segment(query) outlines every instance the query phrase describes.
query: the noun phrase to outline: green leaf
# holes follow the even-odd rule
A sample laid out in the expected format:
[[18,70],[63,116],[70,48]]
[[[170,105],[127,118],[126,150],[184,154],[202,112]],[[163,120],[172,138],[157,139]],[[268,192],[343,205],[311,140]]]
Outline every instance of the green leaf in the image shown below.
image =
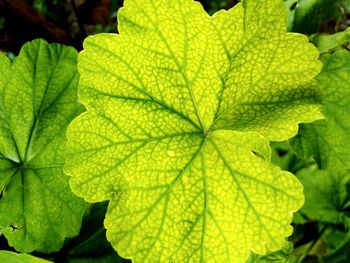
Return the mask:
[[325,239],[328,243],[330,246],[330,252],[323,260],[323,262],[340,263],[346,263],[350,261],[350,237],[349,233],[345,234],[341,232],[332,230],[333,231],[328,231],[330,232],[325,234]]
[[350,152],[349,148],[350,142],[350,74],[350,53],[344,50],[331,55],[325,55],[322,59],[324,67],[321,73],[317,78],[319,84],[322,88],[322,95],[323,110],[326,120],[321,120],[311,124],[303,124],[297,137],[291,141],[291,145],[298,155],[304,158],[313,155],[321,168],[330,170],[346,168],[350,170]]
[[319,34],[315,35],[312,39],[312,41],[318,48],[320,52],[320,53],[331,52],[337,49],[340,49],[342,45],[346,42],[350,40],[350,27],[346,30],[335,34],[330,35],[324,34]]
[[270,146],[272,150],[271,155],[271,161],[278,166],[283,170],[287,170],[289,171],[295,160],[295,156],[288,143],[284,141],[285,142],[272,142]]
[[334,256],[338,254],[342,249],[348,245],[350,245],[350,233],[349,229],[345,230],[342,225],[343,230],[335,227],[329,227],[325,233],[324,232],[323,238],[329,246],[329,250],[327,255],[328,257],[332,255]]
[[331,171],[325,171],[306,169],[299,172],[297,175],[304,187],[305,199],[305,203],[301,210],[306,215],[311,219],[325,223],[336,224],[344,224],[349,226],[350,218],[347,214],[344,208],[348,200],[348,198],[345,185],[350,181],[350,170],[338,172],[330,170]]
[[342,4],[343,0],[299,0],[299,1],[294,13],[293,27],[293,31],[302,33],[311,34],[316,33],[319,29],[323,22],[329,20],[333,20],[338,21],[341,17],[341,11],[340,4]]
[[51,262],[37,257],[36,257],[26,254],[20,254],[13,252],[0,250],[0,262],[9,263],[47,263]]
[[296,261],[296,257],[292,254],[293,252],[293,243],[289,242],[286,242],[282,249],[276,252],[270,253],[268,255],[264,256],[259,256],[254,254],[250,256],[250,257],[246,263],[295,263]]
[[306,160],[300,158],[296,155],[287,141],[282,141],[284,142],[271,142],[270,147],[271,145],[271,161],[278,166],[283,170],[289,171],[295,174],[298,171],[303,168],[315,165],[315,161],[311,158],[310,158]]
[[288,16],[287,31],[292,31],[293,27],[294,21],[295,10],[298,4],[298,1],[300,0],[284,0],[284,3],[286,8],[288,12]]
[[290,224],[292,215],[303,203],[302,187],[293,175],[270,163],[269,140],[284,140],[296,135],[298,122],[309,122],[322,118],[315,96],[317,90],[313,86],[313,77],[319,73],[321,65],[318,59],[318,52],[303,35],[286,33],[286,12],[282,0],[248,0],[228,11],[221,11],[210,18],[199,3],[191,0],[126,0],[118,15],[120,35],[104,34],[89,37],[84,44],[84,50],[79,56],[78,68],[81,75],[79,92],[80,98],[88,111],[73,121],[68,131],[68,154],[65,170],[72,177],[70,184],[75,193],[90,202],[110,201],[105,222],[108,239],[121,256],[140,262],[245,262],[251,251],[260,254],[280,249],[292,231]]
[[346,13],[349,13],[350,9],[350,1],[348,0],[343,0],[343,3],[342,3]]
[[21,252],[29,252],[35,250],[45,252],[58,250],[63,244],[65,237],[78,235],[85,203],[71,193],[68,183],[68,179],[63,172],[63,167],[65,152],[65,136],[66,128],[71,120],[81,112],[81,107],[77,102],[76,91],[78,79],[76,68],[77,53],[74,49],[55,44],[51,45],[42,40],[36,40],[25,45],[12,65],[5,57],[1,57],[0,110],[0,190],[2,194],[0,201],[0,226],[1,230],[11,245]]

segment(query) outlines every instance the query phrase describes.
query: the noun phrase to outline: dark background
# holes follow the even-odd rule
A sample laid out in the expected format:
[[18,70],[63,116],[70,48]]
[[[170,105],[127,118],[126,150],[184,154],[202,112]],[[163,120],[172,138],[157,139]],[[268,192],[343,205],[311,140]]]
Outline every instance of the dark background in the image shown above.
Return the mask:
[[[26,42],[36,38],[43,38],[51,42],[56,42],[74,46],[79,50],[82,46],[82,41],[87,35],[105,32],[117,32],[117,11],[123,4],[123,0],[0,0],[0,49],[8,51],[17,54],[23,44]],[[200,0],[204,7],[210,14],[221,8],[230,8],[238,1],[226,0]]]
[[[50,42],[56,42],[73,46],[80,50],[84,39],[89,35],[104,32],[117,32],[117,11],[123,4],[123,0],[0,0],[0,50],[17,54],[24,43],[36,38],[43,38]],[[349,24],[350,0],[283,0],[290,14],[290,18],[299,17],[296,21],[290,19],[288,29],[291,31],[309,34],[320,32],[333,33],[344,30]],[[206,11],[211,14],[222,8],[228,9],[236,4],[239,0],[199,0],[203,5]],[[310,2],[313,6],[307,10],[308,14],[304,14],[305,8]]]

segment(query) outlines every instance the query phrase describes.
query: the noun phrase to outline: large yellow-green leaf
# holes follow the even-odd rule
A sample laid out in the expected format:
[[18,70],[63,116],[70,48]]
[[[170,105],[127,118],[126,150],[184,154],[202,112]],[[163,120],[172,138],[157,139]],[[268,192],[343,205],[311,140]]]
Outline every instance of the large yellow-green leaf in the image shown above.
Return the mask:
[[5,56],[0,56],[0,188],[1,193],[0,202],[0,229],[11,245],[21,252],[29,252],[35,250],[46,252],[57,250],[62,246],[65,237],[77,235],[79,231],[84,206],[84,202],[71,193],[68,183],[68,179],[63,172],[63,167],[66,141],[65,136],[66,128],[71,120],[81,112],[81,107],[77,102],[76,94],[78,78],[76,67],[77,53],[74,49],[55,44],[51,45],[42,40],[36,40],[25,45],[12,64]]
[[298,135],[292,142],[292,146],[300,157],[314,156],[321,168],[327,168],[330,170],[337,170],[350,169],[350,152],[349,148],[350,142],[350,53],[344,50],[330,55],[325,55],[322,59],[324,67],[321,73],[317,78],[319,84],[322,88],[322,94],[323,112],[327,120],[321,120],[311,124],[303,124]]
[[315,96],[317,92],[312,79],[321,69],[317,51],[302,35],[285,33],[286,21],[285,9],[281,0],[247,0],[228,11],[222,11],[211,17],[207,15],[199,3],[191,0],[126,0],[119,14],[119,34],[102,34],[87,38],[79,58],[80,84],[80,99],[89,110],[73,121],[68,132],[68,156],[64,170],[72,177],[70,183],[74,192],[89,202],[110,201],[105,222],[108,238],[119,253],[135,262],[173,262],[177,263],[196,262],[245,262],[251,251],[261,254],[280,249],[292,231],[290,224],[292,213],[300,208],[303,203],[302,186],[290,173],[282,171],[270,162],[269,140],[285,140],[295,135],[298,122],[309,122],[322,118]]

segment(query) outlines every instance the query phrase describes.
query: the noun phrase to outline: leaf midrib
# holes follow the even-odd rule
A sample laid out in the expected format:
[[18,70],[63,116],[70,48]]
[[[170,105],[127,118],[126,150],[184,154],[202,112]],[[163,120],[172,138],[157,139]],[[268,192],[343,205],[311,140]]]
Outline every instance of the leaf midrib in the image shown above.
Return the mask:
[[[3,87],[2,92],[3,93],[0,100],[1,106],[1,107],[3,110],[3,116],[6,123],[11,137],[11,141],[13,142],[17,156],[17,158],[16,160],[6,157],[2,154],[5,158],[11,162],[17,163],[21,163],[21,158],[19,148],[16,140],[15,139],[13,131],[11,126],[10,123],[8,115],[4,105],[4,98],[5,90],[8,85],[9,81],[9,78],[7,78],[6,82]],[[9,76],[12,71],[12,64],[11,67],[9,71]]]
[[237,178],[235,177],[234,173],[236,172],[231,166],[224,156],[220,149],[219,148],[213,140],[210,140],[210,141],[214,147],[220,158],[229,171],[233,180],[236,184],[238,189],[242,194],[246,201],[248,205],[253,212],[260,225],[263,229],[268,235],[271,240],[276,244],[278,244],[278,243],[275,238],[271,235],[269,230],[266,227],[261,220],[260,215],[251,201],[248,194],[247,194]]
[[[44,94],[41,100],[39,108],[35,110],[35,99],[36,95],[35,93],[36,89],[34,89],[37,76],[37,69],[38,59],[40,55],[40,51],[42,43],[40,40],[39,47],[37,51],[37,60],[34,65],[35,67],[35,73],[33,87],[33,91],[32,98],[34,119],[33,122],[28,140],[23,162],[28,163],[36,157],[40,153],[37,153],[29,159],[28,154],[30,150],[32,145],[35,132],[36,131],[42,117],[44,115],[55,105],[62,96],[70,87],[71,82],[73,81],[77,74],[74,74],[69,82],[61,92],[58,95],[50,105],[44,111],[43,108],[44,107],[48,92],[51,87],[52,80],[56,73],[58,67],[62,62],[62,58],[65,53],[64,49],[61,49],[59,54],[56,58],[56,63],[53,70],[50,73],[49,79],[46,84]],[[50,140],[49,144],[53,140]],[[55,137],[58,135],[54,136]]]
[[[191,165],[196,158],[200,155],[206,141],[206,137],[204,137],[197,150],[193,154],[191,159],[186,164],[172,182],[166,186],[167,189],[159,196],[147,210],[147,211],[143,217],[142,215],[142,217],[137,224],[134,224],[134,226],[126,232],[131,232],[135,230],[152,212],[155,208],[161,201],[164,197],[168,198],[169,194],[178,181],[179,181]],[[164,209],[163,216],[164,217],[166,213],[166,209]],[[161,232],[161,225],[159,228],[159,235]],[[157,239],[155,239],[153,246],[154,246],[157,241]],[[148,250],[151,251],[151,249]]]
[[[165,46],[170,54],[170,56],[175,64],[178,68],[182,75],[186,84],[187,88],[190,93],[190,95],[195,112],[202,131],[205,133],[207,132],[207,128],[206,128],[201,116],[200,113],[197,102],[194,95],[191,83],[188,77],[183,65],[181,65],[174,53],[168,42],[161,31],[159,29],[158,24],[153,21],[143,9],[139,8],[139,10],[149,21],[152,25],[154,29],[154,30],[159,36],[165,45]],[[155,6],[153,1],[150,1],[155,13],[157,13],[157,9]],[[186,29],[184,32],[187,33]],[[187,35],[185,37],[187,40]],[[182,12],[181,15],[183,16]],[[186,54],[185,50],[184,51]]]

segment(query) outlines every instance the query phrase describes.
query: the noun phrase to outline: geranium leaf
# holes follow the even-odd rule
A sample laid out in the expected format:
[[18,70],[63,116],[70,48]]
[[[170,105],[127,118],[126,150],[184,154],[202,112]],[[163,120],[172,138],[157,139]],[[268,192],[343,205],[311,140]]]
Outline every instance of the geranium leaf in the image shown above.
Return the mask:
[[1,192],[0,205],[0,226],[1,230],[11,245],[21,252],[29,252],[35,250],[46,252],[57,250],[62,246],[65,237],[76,235],[79,231],[84,206],[84,202],[72,194],[68,185],[68,179],[63,172],[63,168],[65,149],[65,131],[70,121],[82,111],[81,106],[77,102],[76,90],[78,77],[76,69],[77,52],[70,48],[55,44],[51,45],[42,40],[36,40],[25,45],[18,56],[11,65],[7,58],[1,56],[0,67],[1,80],[0,127],[0,188]]
[[324,68],[317,78],[319,84],[322,88],[322,93],[323,112],[327,120],[321,120],[311,124],[303,124],[297,137],[291,141],[291,145],[298,155],[305,158],[309,156],[313,155],[321,168],[332,170],[345,168],[350,170],[350,152],[348,147],[350,144],[350,79],[350,53],[346,51],[342,51],[329,55],[323,56],[322,60],[324,64]]
[[278,0],[247,0],[228,11],[221,11],[210,18],[199,3],[191,0],[126,0],[118,15],[120,35],[102,34],[87,38],[79,58],[78,68],[81,74],[79,94],[88,111],[73,121],[68,132],[68,155],[65,171],[72,176],[71,187],[75,193],[90,202],[110,201],[105,223],[108,238],[121,256],[140,262],[246,262],[251,250],[259,254],[280,249],[292,230],[290,224],[292,212],[298,210],[303,203],[302,186],[290,173],[282,171],[270,162],[269,140],[285,140],[297,133],[297,123],[313,121],[322,118],[315,95],[317,91],[311,79],[321,71],[317,51],[302,35],[285,33],[286,14],[283,2]]
[[350,182],[350,173],[348,170],[338,171],[329,170],[325,171],[308,169],[303,169],[297,175],[305,189],[305,203],[301,210],[306,215],[311,219],[325,223],[336,224],[343,224],[348,227],[350,226],[350,218],[345,209],[345,208],[349,201],[346,189],[346,184]]

